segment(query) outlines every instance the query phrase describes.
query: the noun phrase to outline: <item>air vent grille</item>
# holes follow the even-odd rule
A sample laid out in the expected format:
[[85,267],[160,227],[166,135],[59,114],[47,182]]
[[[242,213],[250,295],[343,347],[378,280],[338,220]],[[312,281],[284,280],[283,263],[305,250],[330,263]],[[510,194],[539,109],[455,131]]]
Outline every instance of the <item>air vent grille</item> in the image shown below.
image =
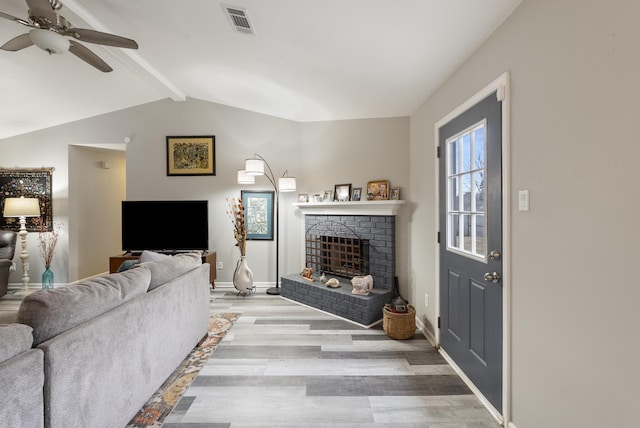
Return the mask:
[[244,11],[237,9],[232,8],[228,8],[227,10],[229,14],[234,15],[242,16],[242,17],[246,16],[244,12]]
[[244,34],[250,34],[255,35],[251,22],[247,13],[246,9],[234,6],[222,4],[222,7],[229,21],[234,29],[235,30]]

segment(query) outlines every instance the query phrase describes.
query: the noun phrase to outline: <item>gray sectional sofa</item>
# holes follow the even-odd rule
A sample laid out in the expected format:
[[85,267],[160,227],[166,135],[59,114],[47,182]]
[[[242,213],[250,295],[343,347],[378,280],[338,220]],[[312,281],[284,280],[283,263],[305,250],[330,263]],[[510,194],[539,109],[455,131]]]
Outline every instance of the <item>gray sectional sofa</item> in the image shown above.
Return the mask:
[[44,418],[43,386],[44,382],[44,352],[40,349],[32,349],[33,338],[31,326],[19,324],[0,325],[0,427],[42,427]]
[[[107,275],[69,286],[35,292],[24,299],[18,313],[18,323],[0,326],[0,426],[65,428],[74,427],[124,427],[201,339],[207,334],[209,322],[209,264],[202,264],[200,254],[193,253],[145,262],[145,253],[137,266],[123,272]],[[150,253],[152,259],[160,258]]]

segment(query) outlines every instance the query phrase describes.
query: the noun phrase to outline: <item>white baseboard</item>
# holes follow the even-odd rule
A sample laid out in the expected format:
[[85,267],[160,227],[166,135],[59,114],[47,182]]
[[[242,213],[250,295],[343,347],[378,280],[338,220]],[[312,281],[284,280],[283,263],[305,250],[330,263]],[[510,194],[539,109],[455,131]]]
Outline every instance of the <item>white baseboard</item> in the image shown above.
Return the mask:
[[489,401],[460,368],[450,356],[441,348],[439,348],[439,352],[443,357],[459,376],[463,381],[471,390],[475,396],[476,396],[489,412],[496,420],[500,424],[504,425],[504,420],[502,415]]
[[426,326],[420,319],[416,318],[416,324],[418,328],[424,335],[433,347],[436,347],[436,339],[434,334],[429,330],[428,330]]
[[[221,282],[215,281],[215,289],[231,289],[235,290],[235,286],[234,286],[233,282]],[[255,282],[254,285],[257,289],[266,289],[270,288],[275,287],[275,283],[265,282]]]

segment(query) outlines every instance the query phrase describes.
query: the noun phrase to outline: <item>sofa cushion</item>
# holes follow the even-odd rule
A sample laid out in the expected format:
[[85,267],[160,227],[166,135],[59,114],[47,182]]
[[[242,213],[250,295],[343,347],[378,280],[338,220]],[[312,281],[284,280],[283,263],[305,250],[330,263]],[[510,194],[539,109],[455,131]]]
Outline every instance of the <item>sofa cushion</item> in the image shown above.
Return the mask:
[[0,362],[5,361],[31,348],[33,343],[32,327],[27,325],[14,323],[12,324],[0,325]]
[[123,272],[107,275],[64,287],[37,291],[25,297],[18,311],[18,321],[33,327],[34,346],[43,342],[82,323],[94,318],[136,297],[145,293],[148,289],[151,277],[151,273],[148,268],[140,267]]
[[149,267],[151,274],[151,280],[149,286],[150,291],[161,285],[166,283],[191,270],[202,264],[201,254],[196,252],[184,253],[172,256],[146,251],[141,255],[139,267]]

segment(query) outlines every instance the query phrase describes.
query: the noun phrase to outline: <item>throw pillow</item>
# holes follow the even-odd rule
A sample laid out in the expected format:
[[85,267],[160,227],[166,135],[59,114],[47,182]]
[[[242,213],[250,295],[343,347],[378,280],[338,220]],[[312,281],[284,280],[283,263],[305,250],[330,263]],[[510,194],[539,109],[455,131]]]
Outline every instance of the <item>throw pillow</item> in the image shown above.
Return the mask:
[[166,257],[159,260],[149,261],[140,264],[140,266],[145,266],[149,268],[151,272],[151,278],[149,286],[149,291],[174,279],[189,271],[194,269],[202,264],[201,254],[196,252],[184,253],[173,256],[162,256]]
[[125,260],[119,267],[115,273],[119,273],[127,270],[135,266],[139,263],[138,260]]
[[145,250],[144,250],[141,255],[139,260],[141,264],[142,263],[152,261],[158,261],[170,259],[172,257],[169,255],[163,254],[151,251]]

